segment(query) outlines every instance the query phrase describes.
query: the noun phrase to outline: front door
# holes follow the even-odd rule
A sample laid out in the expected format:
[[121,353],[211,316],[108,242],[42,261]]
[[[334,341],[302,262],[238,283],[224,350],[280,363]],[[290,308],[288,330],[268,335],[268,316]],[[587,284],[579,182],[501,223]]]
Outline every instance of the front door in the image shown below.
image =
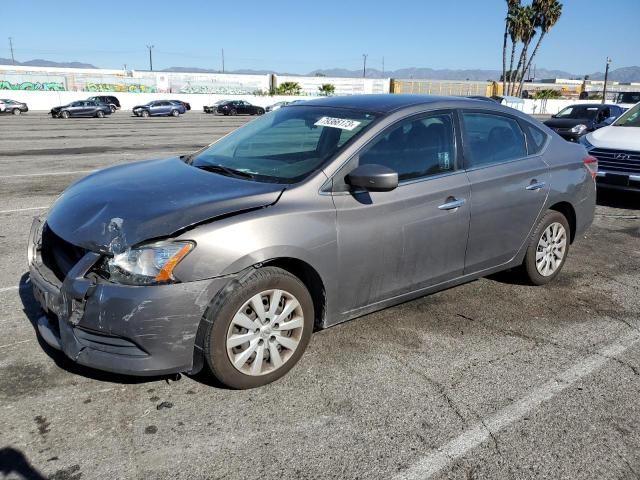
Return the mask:
[[504,115],[473,112],[462,112],[462,117],[467,173],[471,187],[471,218],[469,230],[469,241],[465,264],[465,275],[503,264],[513,259],[528,237],[544,205],[549,192],[550,175],[548,166],[539,155],[529,155],[523,132],[516,118]]
[[[390,127],[378,136],[341,170],[334,178],[334,201],[337,211],[337,233],[339,257],[340,305],[344,313],[462,275],[469,222],[469,185],[465,172],[457,167],[454,117],[451,112],[435,112],[404,120]],[[389,192],[350,192],[343,179],[347,173],[362,164],[380,164],[396,170],[399,175],[399,187]]]

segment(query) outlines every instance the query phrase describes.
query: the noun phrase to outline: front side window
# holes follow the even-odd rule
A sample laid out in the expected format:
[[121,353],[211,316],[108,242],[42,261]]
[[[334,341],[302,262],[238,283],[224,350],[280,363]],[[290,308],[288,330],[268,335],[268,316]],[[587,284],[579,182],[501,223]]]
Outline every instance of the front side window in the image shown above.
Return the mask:
[[257,181],[281,183],[293,183],[302,180],[318,169],[342,149],[348,141],[360,135],[377,117],[373,114],[361,111],[338,108],[305,106],[277,110],[254,120],[193,156],[191,163],[194,167]]
[[465,151],[470,167],[479,167],[491,164],[501,163],[527,156],[525,140],[523,133],[515,119],[500,115],[485,113],[463,112],[462,116],[465,135]]
[[399,181],[404,181],[452,171],[455,167],[455,145],[453,123],[453,119],[450,113],[428,115],[424,117],[405,120],[389,129],[376,139],[359,154],[359,165],[368,164],[379,164],[390,168],[397,172]]

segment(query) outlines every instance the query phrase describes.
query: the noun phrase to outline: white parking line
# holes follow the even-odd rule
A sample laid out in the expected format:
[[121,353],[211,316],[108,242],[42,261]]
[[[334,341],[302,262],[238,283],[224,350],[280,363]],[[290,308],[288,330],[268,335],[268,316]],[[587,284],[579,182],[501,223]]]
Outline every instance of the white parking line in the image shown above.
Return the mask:
[[523,398],[481,421],[465,431],[459,436],[441,447],[435,452],[421,458],[406,470],[393,477],[394,480],[425,479],[438,473],[489,439],[493,435],[521,419],[533,410],[562,392],[584,377],[589,375],[604,365],[610,358],[618,356],[640,341],[640,334],[636,331],[588,357],[561,373],[554,379],[533,390]]
[[13,287],[8,287],[0,288],[0,293],[17,290],[21,288],[20,286],[11,286]]
[[1,175],[0,178],[7,178],[28,177],[51,176],[71,175],[94,172],[96,170],[80,170],[78,171],[51,172],[42,173],[24,174],[5,175]]
[[16,209],[6,210],[0,210],[0,214],[14,213],[19,212],[25,211],[40,210],[50,208],[47,206],[43,206],[39,207],[33,207]]

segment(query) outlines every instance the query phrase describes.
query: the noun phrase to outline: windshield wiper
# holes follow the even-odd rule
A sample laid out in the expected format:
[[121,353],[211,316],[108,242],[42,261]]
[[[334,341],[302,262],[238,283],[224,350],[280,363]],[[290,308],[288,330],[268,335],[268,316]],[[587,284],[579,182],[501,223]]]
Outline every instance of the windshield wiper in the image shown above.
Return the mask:
[[221,165],[217,164],[215,165],[200,165],[195,168],[203,169],[203,170],[228,176],[244,178],[253,179],[256,177],[251,173],[231,168]]

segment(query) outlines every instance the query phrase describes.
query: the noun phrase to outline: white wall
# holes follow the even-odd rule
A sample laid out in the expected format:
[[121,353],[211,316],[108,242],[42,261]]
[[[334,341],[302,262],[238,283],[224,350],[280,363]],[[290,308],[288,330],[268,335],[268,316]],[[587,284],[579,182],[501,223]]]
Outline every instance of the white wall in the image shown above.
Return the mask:
[[134,106],[143,104],[153,100],[167,99],[180,100],[190,103],[192,110],[202,110],[204,105],[210,105],[220,100],[245,100],[255,105],[265,107],[280,101],[309,100],[314,97],[280,96],[226,95],[202,94],[189,94],[137,93],[107,92],[98,93],[59,91],[61,92],[44,91],[0,90],[0,98],[7,98],[27,103],[30,110],[39,111],[48,111],[55,106],[64,105],[73,101],[85,99],[91,96],[113,95],[119,99],[123,110],[131,110]]

